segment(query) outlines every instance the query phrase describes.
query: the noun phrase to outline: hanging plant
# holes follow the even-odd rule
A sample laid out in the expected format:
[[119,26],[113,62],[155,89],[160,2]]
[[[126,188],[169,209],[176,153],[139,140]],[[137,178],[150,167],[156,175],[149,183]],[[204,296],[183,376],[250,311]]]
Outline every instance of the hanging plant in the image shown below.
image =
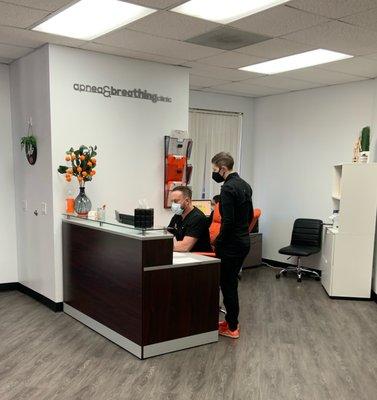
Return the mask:
[[26,157],[30,165],[34,165],[37,159],[37,141],[35,136],[33,135],[32,124],[31,120],[29,120],[28,125],[28,127],[27,136],[22,137],[20,142],[21,146],[21,150],[25,150]]

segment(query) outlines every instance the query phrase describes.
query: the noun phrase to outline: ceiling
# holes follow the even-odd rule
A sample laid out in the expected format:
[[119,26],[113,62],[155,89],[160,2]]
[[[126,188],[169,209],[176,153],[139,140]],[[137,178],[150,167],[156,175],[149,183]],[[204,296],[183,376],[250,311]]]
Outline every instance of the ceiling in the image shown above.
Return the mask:
[[[171,12],[171,8],[185,2],[185,0],[129,0],[128,2],[155,8],[157,12],[122,28],[88,42],[37,32],[30,29],[51,14],[76,1],[68,0],[0,0],[0,63],[8,64],[46,43],[58,44],[132,58],[188,67],[190,72],[190,87],[195,90],[251,97],[258,97],[373,78],[377,76],[377,0],[294,0],[228,24],[227,28],[234,28],[242,34],[248,36],[245,32],[254,34],[249,36],[262,37],[263,41],[231,51],[192,43],[195,38],[225,26],[219,24]],[[322,48],[354,55],[354,58],[269,76],[238,70],[239,67],[314,49]]]

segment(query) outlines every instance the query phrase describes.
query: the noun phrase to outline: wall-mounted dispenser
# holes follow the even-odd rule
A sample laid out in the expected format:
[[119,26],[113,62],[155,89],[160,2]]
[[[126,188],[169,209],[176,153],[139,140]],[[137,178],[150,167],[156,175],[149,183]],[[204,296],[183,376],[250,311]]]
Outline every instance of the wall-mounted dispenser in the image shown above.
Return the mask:
[[165,169],[164,192],[164,208],[170,208],[171,204],[170,195],[171,191],[176,187],[181,185],[185,186],[189,185],[192,173],[192,165],[188,164],[188,161],[191,155],[192,145],[193,144],[192,139],[189,139],[187,131],[181,131],[175,130],[171,136],[165,136]]

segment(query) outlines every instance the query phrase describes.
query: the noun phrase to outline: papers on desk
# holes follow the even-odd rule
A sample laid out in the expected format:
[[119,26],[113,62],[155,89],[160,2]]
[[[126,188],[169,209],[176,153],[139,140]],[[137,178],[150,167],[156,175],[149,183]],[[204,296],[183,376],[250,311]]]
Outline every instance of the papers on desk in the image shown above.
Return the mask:
[[198,260],[190,257],[177,257],[179,258],[174,257],[173,260],[173,264],[179,264],[198,263]]
[[176,252],[174,252],[173,255],[173,264],[177,265],[178,264],[194,263],[198,263],[198,260],[192,257],[190,257],[190,253]]

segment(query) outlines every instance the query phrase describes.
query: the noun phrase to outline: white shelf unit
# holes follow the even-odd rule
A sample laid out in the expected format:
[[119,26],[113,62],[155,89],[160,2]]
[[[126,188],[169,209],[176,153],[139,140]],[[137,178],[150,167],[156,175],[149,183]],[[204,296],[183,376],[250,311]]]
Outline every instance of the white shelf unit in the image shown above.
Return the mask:
[[363,164],[352,163],[334,166],[334,172],[332,196],[334,210],[339,209],[339,229],[329,227],[325,228],[322,250],[322,284],[329,295],[335,297],[370,298],[372,282],[374,247],[376,223],[377,201],[377,163]]

